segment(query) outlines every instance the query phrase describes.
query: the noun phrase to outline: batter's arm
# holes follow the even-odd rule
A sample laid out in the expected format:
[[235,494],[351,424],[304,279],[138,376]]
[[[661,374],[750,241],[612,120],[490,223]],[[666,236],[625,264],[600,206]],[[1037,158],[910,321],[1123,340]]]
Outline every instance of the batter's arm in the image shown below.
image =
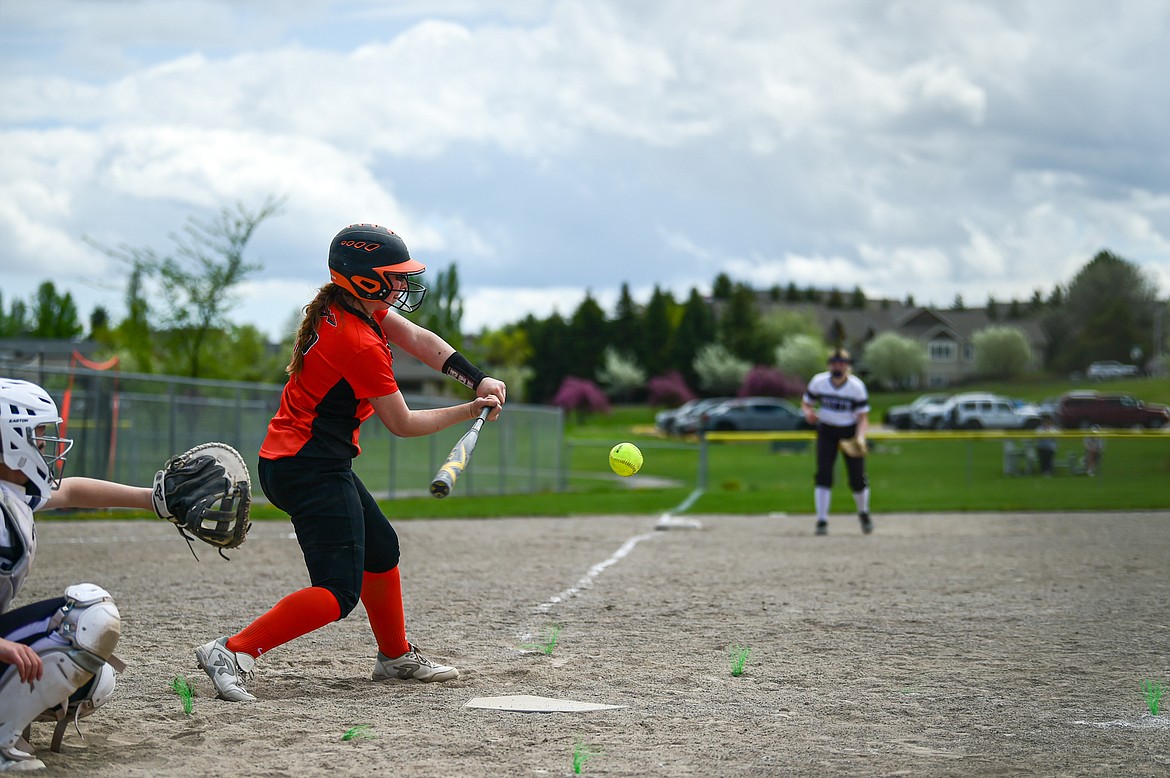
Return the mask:
[[478,397],[471,402],[447,407],[411,410],[407,405],[400,391],[388,395],[369,399],[378,418],[390,432],[399,437],[417,437],[432,434],[456,424],[474,419],[485,406],[498,413],[499,401],[494,396]]
[[[436,371],[443,372],[445,366],[456,350],[439,335],[420,326],[391,310],[387,314],[382,323],[383,330],[392,342]],[[495,397],[498,403],[489,416],[489,420],[495,420],[499,414],[498,408],[506,402],[507,388],[504,382],[490,376],[485,376],[474,389],[478,398]]]

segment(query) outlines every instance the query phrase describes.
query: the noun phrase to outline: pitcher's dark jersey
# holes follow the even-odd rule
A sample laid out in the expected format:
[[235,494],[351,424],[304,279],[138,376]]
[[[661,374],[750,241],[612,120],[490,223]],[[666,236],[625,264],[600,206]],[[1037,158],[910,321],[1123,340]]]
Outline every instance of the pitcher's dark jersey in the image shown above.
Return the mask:
[[[339,307],[331,307],[324,312],[317,326],[316,335],[305,352],[302,372],[290,377],[282,393],[279,410],[270,423],[260,454],[260,458],[275,459],[297,455],[351,460],[360,453],[359,426],[375,412],[368,398],[386,396],[399,390],[392,369],[392,353],[387,342],[365,321]],[[380,311],[374,317],[380,324],[388,312]]]

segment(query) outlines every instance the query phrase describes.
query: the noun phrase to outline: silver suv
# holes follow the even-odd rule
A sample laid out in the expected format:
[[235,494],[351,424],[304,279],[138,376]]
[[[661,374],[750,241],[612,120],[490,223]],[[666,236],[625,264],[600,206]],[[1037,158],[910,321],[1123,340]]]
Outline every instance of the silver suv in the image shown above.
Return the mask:
[[1040,425],[1040,415],[1035,407],[1026,403],[1018,403],[1007,397],[988,393],[963,393],[954,396],[939,408],[938,418],[932,420],[932,428],[973,429],[1034,429]]

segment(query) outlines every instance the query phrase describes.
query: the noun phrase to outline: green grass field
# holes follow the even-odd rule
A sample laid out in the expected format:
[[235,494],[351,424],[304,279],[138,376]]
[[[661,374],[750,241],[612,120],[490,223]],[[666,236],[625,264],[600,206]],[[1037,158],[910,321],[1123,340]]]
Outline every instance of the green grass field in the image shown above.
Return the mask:
[[[1003,441],[930,438],[876,440],[868,464],[873,513],[942,511],[1163,510],[1170,508],[1170,432],[1138,435],[1127,431],[1107,438],[1102,473],[1094,479],[1060,470],[1054,478],[1003,475]],[[385,512],[394,519],[631,514],[657,514],[677,508],[692,494],[699,481],[700,447],[697,442],[663,438],[653,433],[653,407],[616,407],[609,415],[566,419],[566,460],[569,466],[568,491],[518,495],[465,496],[458,491],[444,501],[422,496],[386,502]],[[789,442],[779,446],[758,442],[708,444],[706,491],[690,507],[690,513],[812,513],[812,447]],[[638,475],[626,480],[611,473],[607,461],[608,448],[625,439],[642,448],[646,463]],[[1145,379],[1091,386],[1102,391],[1123,391],[1148,401],[1170,401],[1170,379]],[[1056,396],[1076,386],[1055,381],[977,387],[1033,400]],[[874,394],[871,415],[876,428],[886,407],[910,401],[916,394]],[[852,513],[852,500],[846,487],[843,467],[839,464],[833,504],[835,512]],[[1080,438],[1061,438],[1058,462],[1081,451]],[[272,507],[257,505],[253,513],[256,519],[284,517]],[[482,441],[491,440],[492,426],[486,426]]]

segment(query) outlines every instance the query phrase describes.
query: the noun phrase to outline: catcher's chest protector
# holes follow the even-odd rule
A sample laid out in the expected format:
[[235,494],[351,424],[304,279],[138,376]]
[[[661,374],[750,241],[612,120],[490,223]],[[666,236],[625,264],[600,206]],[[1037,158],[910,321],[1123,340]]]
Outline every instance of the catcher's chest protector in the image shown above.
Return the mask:
[[6,611],[12,600],[20,590],[24,580],[31,568],[36,549],[36,540],[33,511],[17,492],[17,487],[0,481],[0,612]]

